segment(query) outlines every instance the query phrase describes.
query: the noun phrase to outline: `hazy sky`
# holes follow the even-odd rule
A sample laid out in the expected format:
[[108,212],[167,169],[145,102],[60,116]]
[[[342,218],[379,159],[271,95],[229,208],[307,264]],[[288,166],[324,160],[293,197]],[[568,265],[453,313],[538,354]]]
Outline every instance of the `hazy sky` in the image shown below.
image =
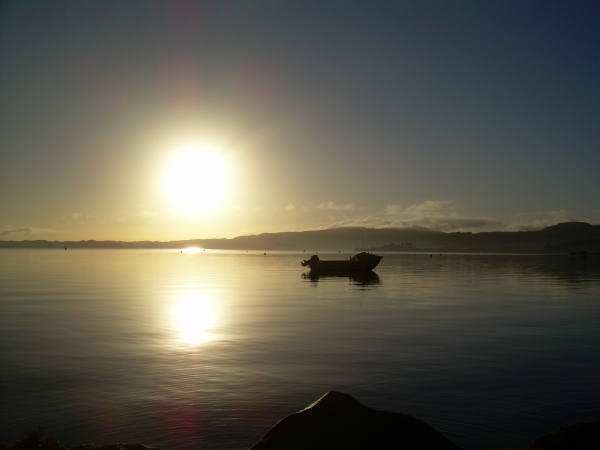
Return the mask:
[[161,240],[224,237],[264,232],[314,229],[340,225],[391,226],[422,226],[444,231],[529,229],[574,219],[600,224],[600,3],[593,1],[378,1],[72,1],[2,2],[0,30],[0,239],[78,239]]

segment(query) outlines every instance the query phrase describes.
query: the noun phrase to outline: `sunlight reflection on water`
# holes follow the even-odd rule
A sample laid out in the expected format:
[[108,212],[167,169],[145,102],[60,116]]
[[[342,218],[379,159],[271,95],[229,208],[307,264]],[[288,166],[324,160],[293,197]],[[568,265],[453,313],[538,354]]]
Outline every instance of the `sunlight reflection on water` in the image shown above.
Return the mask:
[[186,248],[181,251],[183,253],[190,254],[194,254],[202,252],[204,250],[197,247],[188,247],[190,248]]
[[218,314],[215,300],[211,297],[203,294],[189,294],[178,299],[172,309],[172,313],[174,324],[178,331],[181,339],[184,343],[195,346],[207,343],[215,338],[215,332],[218,327]]

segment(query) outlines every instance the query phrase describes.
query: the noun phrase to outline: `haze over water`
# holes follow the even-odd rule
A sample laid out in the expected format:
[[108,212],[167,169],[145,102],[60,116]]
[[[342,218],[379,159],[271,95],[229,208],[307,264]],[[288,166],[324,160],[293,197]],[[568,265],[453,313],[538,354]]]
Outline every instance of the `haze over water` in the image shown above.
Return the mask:
[[597,352],[600,347],[600,260],[553,256],[539,256],[386,254],[377,276],[364,281],[341,277],[309,279],[299,263],[308,253],[201,252],[113,250],[1,250],[0,257],[0,375],[1,402],[0,441],[11,441],[36,423],[63,442],[137,442],[174,450],[248,448],[282,417],[303,408],[331,389],[347,392],[369,407],[411,414],[435,427],[464,450],[524,445],[540,435],[572,422],[594,420],[600,418],[600,359]]

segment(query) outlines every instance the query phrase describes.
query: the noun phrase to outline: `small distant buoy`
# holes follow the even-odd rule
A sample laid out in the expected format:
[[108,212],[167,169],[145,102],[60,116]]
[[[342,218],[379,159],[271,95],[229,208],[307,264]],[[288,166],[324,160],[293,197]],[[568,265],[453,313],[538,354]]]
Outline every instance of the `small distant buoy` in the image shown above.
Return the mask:
[[266,255],[266,252],[263,254]]
[[182,251],[179,252],[182,253]]
[[430,257],[434,256],[432,255],[431,253]]
[[65,250],[67,250],[67,247],[65,247]]
[[205,249],[202,250],[205,252]]

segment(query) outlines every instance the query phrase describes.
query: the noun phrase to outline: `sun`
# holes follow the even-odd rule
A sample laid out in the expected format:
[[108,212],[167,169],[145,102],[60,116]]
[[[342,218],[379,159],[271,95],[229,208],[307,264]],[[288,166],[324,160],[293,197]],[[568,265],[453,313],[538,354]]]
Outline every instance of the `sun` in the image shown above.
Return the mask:
[[229,172],[224,156],[213,149],[196,145],[191,145],[183,148],[175,155],[168,166],[166,180],[166,188],[170,201],[177,206],[190,211],[206,211],[214,209],[222,202],[229,184]]

